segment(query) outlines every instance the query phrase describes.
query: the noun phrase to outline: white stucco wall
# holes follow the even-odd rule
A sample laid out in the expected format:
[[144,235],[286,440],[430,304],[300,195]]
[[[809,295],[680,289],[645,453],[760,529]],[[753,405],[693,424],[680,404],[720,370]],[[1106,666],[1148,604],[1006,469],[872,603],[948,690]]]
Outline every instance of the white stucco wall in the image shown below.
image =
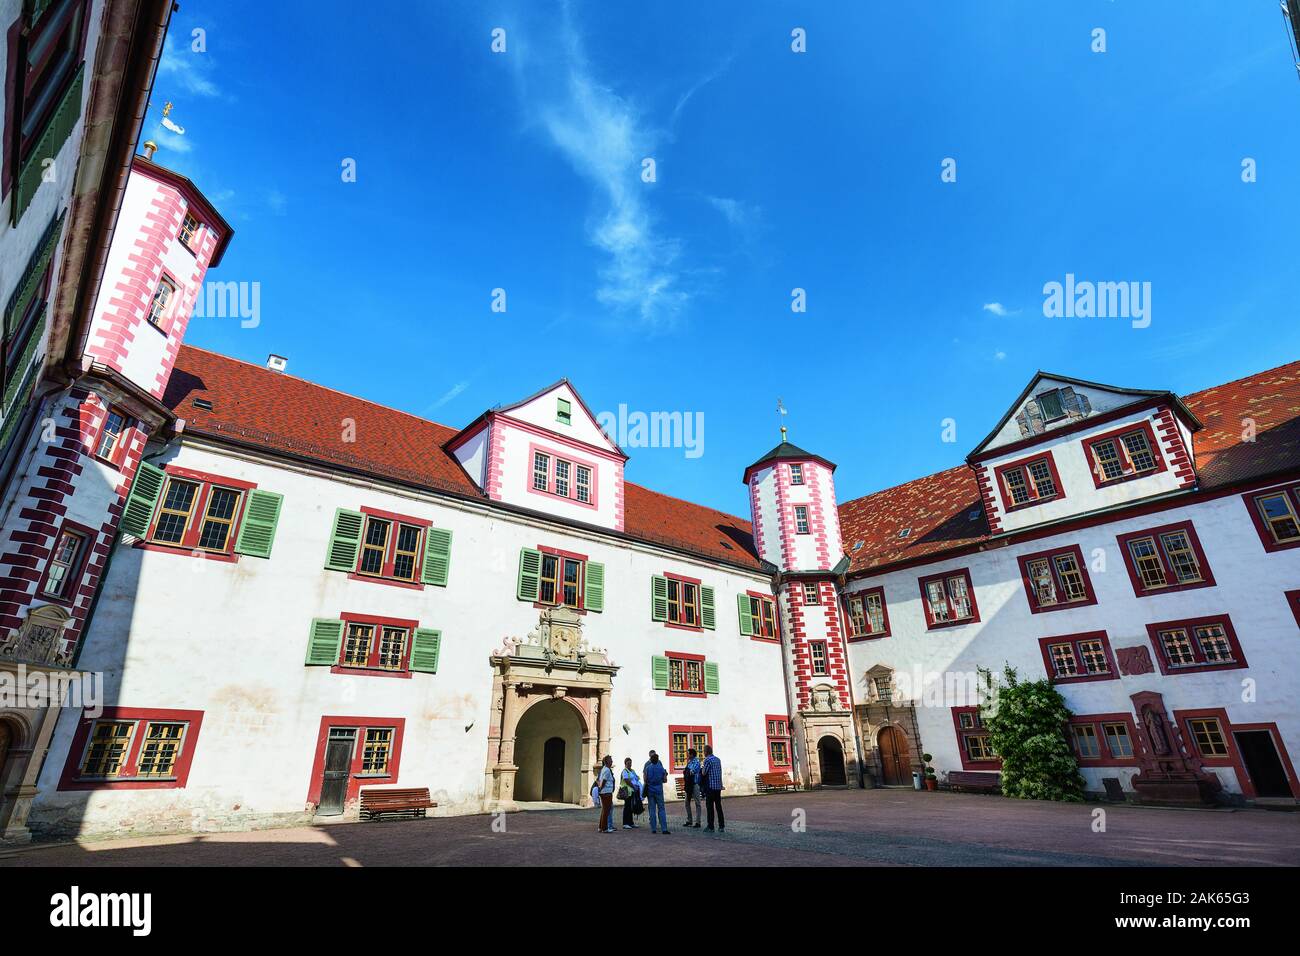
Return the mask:
[[[910,681],[923,748],[934,756],[938,771],[962,770],[950,707],[977,703],[953,693],[955,686],[931,701],[915,689],[950,675],[972,675],[979,666],[999,672],[1009,663],[1023,676],[1036,680],[1046,674],[1038,639],[1097,630],[1106,630],[1112,649],[1141,645],[1152,651],[1146,624],[1221,614],[1229,615],[1249,667],[1222,671],[1163,675],[1157,665],[1154,673],[1101,681],[1061,684],[1060,690],[1074,714],[1133,713],[1131,695],[1145,690],[1162,694],[1168,710],[1225,707],[1230,723],[1276,723],[1290,752],[1300,752],[1300,710],[1297,706],[1297,626],[1283,593],[1300,585],[1300,550],[1266,553],[1239,493],[1211,500],[849,582],[849,592],[883,585],[892,633],[888,638],[850,643],[850,660],[861,698],[865,671],[878,664],[895,669],[897,684]],[[1216,582],[1214,586],[1137,598],[1116,541],[1118,535],[1191,519]],[[1017,560],[1018,556],[1076,544],[1081,547],[1098,601],[1095,605],[1031,614]],[[918,580],[921,576],[968,567],[975,590],[981,621],[970,624],[927,631]],[[1131,777],[1131,768],[1085,769],[1091,788],[1101,790],[1101,776]],[[1241,792],[1232,770],[1216,770],[1229,791]]]
[[[227,563],[119,546],[79,666],[105,672],[107,703],[128,707],[202,710],[205,715],[186,788],[83,793],[57,791],[78,715],[65,713],[55,735],[32,819],[35,826],[77,822],[84,832],[249,826],[288,819],[304,810],[322,715],[405,717],[406,731],[397,786],[429,786],[442,814],[482,809],[493,671],[487,658],[508,636],[522,637],[537,624],[538,610],[515,595],[519,548],[542,544],[585,554],[606,564],[606,611],[584,616],[585,636],[621,666],[612,695],[613,756],[632,756],[639,769],[651,747],[667,754],[669,725],[710,725],[731,794],[753,790],[753,774],[768,771],[764,715],[787,712],[779,646],[756,642],[739,634],[735,595],[746,590],[769,591],[767,579],[645,547],[466,504],[314,475],[187,444],[158,460],[250,482],[285,495],[273,556]],[[357,580],[323,569],[334,510],[362,505],[429,519],[454,534],[448,587],[416,591]],[[304,664],[310,620],[344,612],[412,619],[443,631],[439,671],[403,679],[338,675]],[[697,633],[651,622],[650,577],[667,571],[695,577],[716,588],[717,630]],[[651,689],[650,657],[667,651],[702,654],[719,665],[720,693],[704,699],[672,697]]]

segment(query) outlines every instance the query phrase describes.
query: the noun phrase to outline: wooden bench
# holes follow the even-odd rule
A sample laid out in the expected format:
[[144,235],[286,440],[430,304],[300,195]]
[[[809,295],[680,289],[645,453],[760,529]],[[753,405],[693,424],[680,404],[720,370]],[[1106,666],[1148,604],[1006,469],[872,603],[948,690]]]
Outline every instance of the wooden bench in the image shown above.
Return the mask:
[[995,772],[967,771],[951,771],[946,774],[946,782],[949,789],[957,791],[968,791],[992,793],[1000,793],[1000,774]]
[[761,773],[756,775],[756,785],[758,793],[780,792],[790,790],[797,790],[798,786],[789,772],[785,771]]
[[362,789],[360,796],[360,814],[362,820],[378,819],[385,813],[410,813],[414,819],[426,817],[426,810],[438,806],[430,797],[429,788],[399,789]]

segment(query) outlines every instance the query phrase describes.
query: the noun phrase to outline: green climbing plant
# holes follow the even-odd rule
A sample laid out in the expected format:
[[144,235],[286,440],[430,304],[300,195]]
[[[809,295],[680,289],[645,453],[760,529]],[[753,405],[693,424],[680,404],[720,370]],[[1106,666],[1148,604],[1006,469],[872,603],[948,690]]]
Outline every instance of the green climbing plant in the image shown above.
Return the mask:
[[990,744],[1002,760],[1001,787],[1004,795],[1017,798],[1081,802],[1084,798],[1084,785],[1075,756],[1063,732],[1072,713],[1060,694],[1048,679],[1021,681],[1013,667],[1006,666],[1001,681],[995,681],[991,671],[981,669],[980,676],[984,692],[980,708],[981,719],[990,736]]

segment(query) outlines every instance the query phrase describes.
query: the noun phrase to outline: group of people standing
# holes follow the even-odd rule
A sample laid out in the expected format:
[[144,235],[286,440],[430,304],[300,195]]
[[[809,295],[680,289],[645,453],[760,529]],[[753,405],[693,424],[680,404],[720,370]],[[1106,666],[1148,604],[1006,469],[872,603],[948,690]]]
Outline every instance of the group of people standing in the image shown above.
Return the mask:
[[[604,756],[597,781],[592,790],[593,799],[599,803],[601,810],[598,832],[615,832],[613,817],[613,802],[616,792],[623,805],[623,829],[639,829],[635,818],[648,809],[651,833],[669,834],[664,789],[670,775],[669,770],[661,761],[656,751],[652,750],[640,776],[634,771],[632,757],[625,758],[623,770],[616,777],[612,755]],[[718,833],[726,830],[721,802],[722,782],[722,764],[710,746],[706,744],[702,760],[694,748],[688,749],[683,772],[687,828],[701,828],[704,816],[702,805],[707,808],[707,825],[704,832],[714,832],[716,817]]]

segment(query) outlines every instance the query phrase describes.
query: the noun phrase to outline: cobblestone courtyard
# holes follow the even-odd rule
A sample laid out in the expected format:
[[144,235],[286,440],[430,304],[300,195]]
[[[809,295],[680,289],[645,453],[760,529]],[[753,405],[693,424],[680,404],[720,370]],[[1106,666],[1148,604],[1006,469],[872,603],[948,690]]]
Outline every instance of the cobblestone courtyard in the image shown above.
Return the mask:
[[[724,835],[681,829],[681,804],[670,805],[671,836],[652,835],[647,827],[608,835],[595,832],[596,811],[583,809],[535,811],[506,815],[504,833],[493,831],[493,817],[485,815],[347,824],[225,834],[187,835],[37,847],[0,853],[0,866],[260,865],[382,866],[387,865],[590,865],[603,857],[641,865],[851,866],[856,865],[1122,865],[1295,865],[1300,863],[1300,814],[1257,810],[1186,810],[1106,806],[1105,832],[1093,832],[1095,806],[1018,801],[986,796],[892,790],[845,790],[739,798],[724,801],[729,825]],[[791,826],[802,814],[807,827],[800,833]]]

